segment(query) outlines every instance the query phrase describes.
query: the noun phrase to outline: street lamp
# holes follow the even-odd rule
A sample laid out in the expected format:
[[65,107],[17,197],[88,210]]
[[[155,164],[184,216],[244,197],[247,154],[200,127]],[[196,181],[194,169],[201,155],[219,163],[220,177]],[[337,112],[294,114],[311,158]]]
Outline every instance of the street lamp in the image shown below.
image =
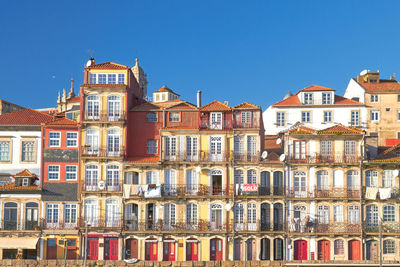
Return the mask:
[[66,267],[67,250],[68,243],[68,239],[64,239],[64,267]]
[[84,221],[85,225],[85,244],[84,249],[85,247],[84,254],[84,267],[88,266],[87,265],[87,255],[88,247],[87,249],[88,245],[88,227],[91,225],[87,222],[89,221]]
[[382,218],[380,217],[378,217],[379,223],[379,249],[380,247],[379,252],[380,250],[379,266],[382,267],[383,259],[383,245],[382,238],[383,240],[382,235],[383,230],[382,223]]

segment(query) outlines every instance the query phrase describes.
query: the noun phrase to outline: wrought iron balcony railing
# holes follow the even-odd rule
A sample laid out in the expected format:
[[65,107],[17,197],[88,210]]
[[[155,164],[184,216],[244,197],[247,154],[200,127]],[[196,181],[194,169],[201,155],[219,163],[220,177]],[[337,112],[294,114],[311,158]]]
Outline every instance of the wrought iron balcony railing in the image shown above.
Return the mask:
[[223,120],[219,122],[213,122],[208,119],[202,119],[200,123],[200,129],[215,130],[231,130],[232,128],[232,124],[233,124],[231,120]]
[[122,192],[121,189],[121,185],[117,184],[112,185],[108,185],[105,181],[104,186],[105,187],[99,186],[99,181],[89,181],[91,182],[83,183],[81,186],[82,191],[85,192]]
[[119,158],[124,156],[125,154],[125,149],[124,147],[109,149],[100,148],[100,147],[83,146],[82,148],[81,146],[81,155],[82,157],[95,158],[115,158],[115,157]]
[[[240,184],[236,184],[235,187],[235,195],[238,196],[270,196],[268,195],[275,196],[284,196],[284,192],[285,192],[283,187],[279,187],[275,186],[274,187],[259,185],[261,184],[255,184],[256,188],[256,190],[254,187],[254,191],[249,191],[245,189],[245,185]],[[246,185],[247,186],[253,186],[251,185]]]
[[87,122],[92,122],[90,121],[97,122],[121,122],[125,121],[125,113],[123,112],[114,111],[111,111],[107,112],[94,112],[86,113],[84,116],[84,121]]
[[42,228],[43,229],[54,229],[58,230],[67,229],[74,229],[78,227],[78,222],[77,220],[69,222],[65,222],[61,220],[48,220],[44,218],[41,222]]
[[292,219],[292,221],[287,224],[288,230],[289,232],[300,233],[321,233],[332,234],[361,233],[361,223],[338,222],[330,221],[329,222],[307,221],[303,220],[303,221]]
[[296,164],[296,163],[301,164],[299,163],[308,164],[354,164],[361,163],[361,156],[360,156],[356,154],[345,154],[341,153],[331,154],[325,154],[314,153],[310,154],[293,154],[288,157],[288,162]]

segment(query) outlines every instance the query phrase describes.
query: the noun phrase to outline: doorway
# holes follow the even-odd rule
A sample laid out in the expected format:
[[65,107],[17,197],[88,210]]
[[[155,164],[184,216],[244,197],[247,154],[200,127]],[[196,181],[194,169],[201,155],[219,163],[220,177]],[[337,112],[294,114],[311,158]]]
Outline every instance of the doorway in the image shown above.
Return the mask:
[[198,240],[196,239],[188,239],[186,242],[186,260],[189,261],[198,261]]
[[98,260],[98,249],[99,245],[98,238],[96,237],[88,237],[88,249],[87,258],[90,260]]
[[223,253],[223,249],[222,240],[218,238],[215,238],[210,240],[210,260],[213,261],[222,261],[223,259],[222,257]]
[[270,240],[267,238],[262,238],[260,242],[261,248],[260,255],[260,259],[263,260],[270,260]]
[[138,240],[136,239],[127,239],[126,241],[126,245],[125,258],[130,259],[138,259]]
[[222,195],[222,175],[213,175],[211,176],[212,184],[212,194],[215,195]]
[[112,238],[104,238],[104,259],[107,260],[118,260],[118,238],[116,237]]
[[47,239],[47,259],[56,259],[57,257],[57,239]]
[[249,261],[256,260],[256,256],[255,239],[253,238],[246,240],[247,254],[246,252],[247,260]]
[[146,216],[147,220],[146,227],[147,230],[154,230],[155,224],[155,205],[153,204],[147,204],[146,209]]
[[330,241],[326,240],[322,240],[318,241],[318,260],[330,260]]
[[361,258],[360,247],[361,249],[360,242],[361,241],[355,240],[350,240],[348,244],[348,254],[349,260],[360,260]]
[[158,259],[158,244],[156,239],[149,239],[145,241],[145,260],[152,261],[157,261]]
[[294,242],[294,260],[307,260],[307,241],[305,240],[298,240]]
[[175,240],[171,239],[165,239],[163,243],[163,261],[175,261]]
[[378,259],[378,242],[373,240],[369,240],[371,241],[367,241],[366,248],[366,259],[369,260],[377,261]]
[[236,261],[240,261],[241,259],[241,249],[242,239],[240,238],[236,238],[234,241],[234,260]]

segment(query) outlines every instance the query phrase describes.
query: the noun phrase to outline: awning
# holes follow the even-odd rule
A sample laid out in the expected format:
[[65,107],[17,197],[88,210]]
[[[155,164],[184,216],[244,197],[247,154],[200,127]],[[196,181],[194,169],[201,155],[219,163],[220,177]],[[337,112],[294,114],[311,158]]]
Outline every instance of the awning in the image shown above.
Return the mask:
[[36,245],[38,241],[39,237],[0,237],[0,248],[7,249],[19,249],[17,248],[24,249],[36,249]]

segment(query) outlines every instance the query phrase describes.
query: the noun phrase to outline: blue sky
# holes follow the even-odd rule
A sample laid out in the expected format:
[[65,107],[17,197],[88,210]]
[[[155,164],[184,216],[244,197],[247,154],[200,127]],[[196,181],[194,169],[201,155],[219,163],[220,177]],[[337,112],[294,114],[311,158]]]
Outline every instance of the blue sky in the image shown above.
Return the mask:
[[39,108],[55,106],[58,91],[69,87],[69,78],[74,77],[77,91],[83,79],[83,66],[89,57],[89,49],[93,51],[96,62],[112,61],[133,67],[136,56],[148,75],[149,83],[148,91],[152,92],[165,84],[181,95],[182,99],[195,102],[195,92],[199,89],[203,91],[203,105],[215,99],[230,101],[231,106],[245,101],[257,104],[265,108],[283,98],[287,91],[295,92],[312,84],[332,87],[342,94],[350,78],[355,76],[364,69],[380,70],[384,78],[397,72],[400,76],[399,43],[400,1],[231,1],[214,0],[190,1],[186,0],[144,1],[4,1],[0,10],[1,54],[0,75],[1,93],[0,98],[28,107]]

